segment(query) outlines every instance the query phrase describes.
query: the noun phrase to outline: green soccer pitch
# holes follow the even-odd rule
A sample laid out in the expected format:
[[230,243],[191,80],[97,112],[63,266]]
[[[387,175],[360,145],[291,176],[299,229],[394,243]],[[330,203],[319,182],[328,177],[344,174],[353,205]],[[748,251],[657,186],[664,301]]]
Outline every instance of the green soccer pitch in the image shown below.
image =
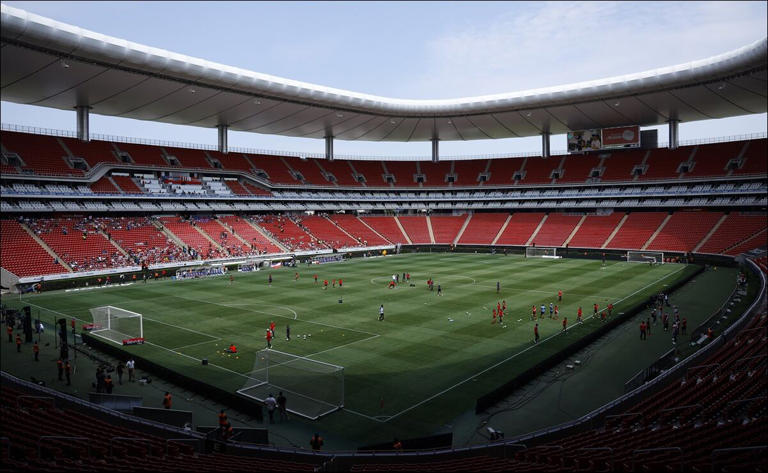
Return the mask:
[[[404,418],[420,423],[425,432],[474,406],[474,400],[598,327],[602,322],[592,318],[593,304],[614,304],[614,317],[694,271],[694,267],[676,264],[650,265],[575,259],[546,259],[484,254],[418,253],[352,260],[336,263],[235,274],[231,285],[228,276],[185,281],[159,280],[119,287],[24,296],[20,304],[91,323],[89,309],[109,305],[143,314],[145,344],[124,350],[235,393],[251,383],[250,376],[259,365],[258,352],[266,347],[265,332],[271,320],[277,325],[273,349],[344,367],[344,410],[324,417],[322,422],[342,428],[353,423],[388,424]],[[560,320],[538,319],[541,340],[534,346],[531,306],[551,303],[560,305]],[[503,324],[492,324],[491,309],[504,299],[508,305]],[[394,290],[386,287],[393,274],[409,273],[415,288],[401,282]],[[343,287],[322,288],[322,281],[343,278]],[[575,325],[578,306],[583,308],[585,323]],[[223,350],[232,343],[238,346],[238,355],[229,355]],[[378,321],[379,305],[384,304],[385,321]],[[430,293],[425,282],[430,276],[436,284]],[[568,318],[568,332],[561,333],[563,316]],[[291,341],[285,340],[286,325],[290,325]],[[557,303],[557,290],[563,290],[563,302]],[[274,279],[270,287],[266,282],[270,272]],[[210,364],[202,367],[202,358],[208,358]],[[442,287],[443,296],[438,296],[437,285]],[[497,295],[496,282],[502,287]]]

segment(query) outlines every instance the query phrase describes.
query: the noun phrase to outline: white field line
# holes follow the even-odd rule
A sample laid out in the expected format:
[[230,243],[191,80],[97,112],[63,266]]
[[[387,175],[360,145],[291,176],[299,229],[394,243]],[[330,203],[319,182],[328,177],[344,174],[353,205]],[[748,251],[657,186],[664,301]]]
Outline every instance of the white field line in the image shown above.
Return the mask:
[[[539,345],[539,343],[528,347],[514,354],[509,357],[494,364],[455,384],[391,416],[381,422],[387,422],[435,398],[440,396],[449,391],[471,380],[476,377],[509,361]],[[614,305],[621,302],[675,274],[686,267],[682,266],[676,271],[668,274],[658,279],[625,297],[614,302]],[[546,338],[542,339],[540,344],[545,342],[563,333],[559,331]],[[585,321],[594,317],[594,315],[585,318]],[[566,330],[574,327],[573,325]]]
[[171,348],[169,349],[175,351],[178,350],[188,348],[204,344],[216,342],[221,340],[221,338],[216,337],[216,338],[188,345],[181,346],[179,347]]
[[[260,303],[261,305],[274,307],[287,310],[294,314],[293,320],[298,320],[298,316],[297,312],[289,307],[285,306],[278,305],[265,303]],[[239,308],[250,306],[255,304],[252,303],[234,303],[236,304],[231,304],[226,307]],[[258,311],[253,310],[251,311],[262,313],[268,315],[276,315],[268,312]]]
[[[248,312],[259,313],[270,315],[277,317],[291,319],[291,317],[250,309],[245,307],[241,307],[215,302],[211,301],[199,300],[175,295],[171,295],[174,297],[197,302],[231,308],[244,310]],[[291,320],[299,320],[306,323],[320,325],[332,328],[365,334],[371,336],[380,334],[377,334],[360,330],[336,326],[319,322],[301,319],[295,317]],[[282,306],[274,306],[277,307],[289,308]]]

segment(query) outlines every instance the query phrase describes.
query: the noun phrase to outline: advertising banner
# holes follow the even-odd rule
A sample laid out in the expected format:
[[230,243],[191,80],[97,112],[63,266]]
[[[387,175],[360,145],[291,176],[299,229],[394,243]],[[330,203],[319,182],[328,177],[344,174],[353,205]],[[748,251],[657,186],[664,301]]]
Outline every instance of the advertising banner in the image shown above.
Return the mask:
[[602,143],[604,148],[627,147],[640,147],[640,131],[639,126],[627,126],[623,127],[607,128],[602,130]]

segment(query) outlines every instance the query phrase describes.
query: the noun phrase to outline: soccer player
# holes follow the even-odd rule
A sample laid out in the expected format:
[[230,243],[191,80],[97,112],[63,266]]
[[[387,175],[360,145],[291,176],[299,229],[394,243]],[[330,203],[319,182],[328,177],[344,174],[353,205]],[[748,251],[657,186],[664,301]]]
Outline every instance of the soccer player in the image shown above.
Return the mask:
[[268,329],[267,328],[265,337],[267,341],[267,348],[271,349],[272,348],[271,341],[273,336],[272,332]]
[[406,273],[406,278],[407,282],[411,283],[410,282],[410,273]]
[[537,309],[535,305],[533,305],[532,308],[532,320],[534,320],[536,319]]
[[294,280],[297,281],[299,278],[299,273],[297,272],[295,272]]
[[594,316],[597,316],[599,307],[597,303],[596,302],[593,306],[594,312]]
[[286,325],[286,341],[290,341],[290,326],[288,325]]
[[606,254],[604,251],[602,254],[602,266],[605,266],[606,258]]
[[564,318],[562,322],[562,331],[565,332],[566,332],[567,326],[567,317],[564,317]]
[[383,321],[384,319],[384,311],[383,304],[381,304],[379,310],[379,321]]
[[539,317],[540,319],[543,318],[546,312],[546,307],[543,303],[540,308],[540,313]]
[[554,318],[556,321],[559,317],[559,309],[558,305],[555,305],[554,308]]
[[506,301],[504,299],[502,302],[502,311],[506,311],[507,309]]
[[497,312],[500,312],[501,310],[501,304],[498,300],[497,302],[497,304],[496,308]]
[[577,323],[581,323],[582,321],[582,309],[580,305],[577,312]]
[[562,294],[563,294],[562,290],[559,290],[558,293],[558,301],[561,302],[562,302]]
[[492,318],[493,316],[492,324],[494,324],[496,323],[497,313],[496,308],[492,309]]
[[534,343],[538,343],[539,337],[538,323],[536,323],[534,329]]
[[437,294],[438,296],[442,296],[442,291],[441,286],[442,285],[438,284],[437,289]]
[[553,318],[554,308],[552,301],[549,305],[549,318]]
[[268,276],[268,284],[271,288],[271,285],[273,281],[273,279],[271,273]]
[[499,324],[502,325],[503,323],[503,318],[504,314],[503,309],[501,312],[500,310],[498,314],[499,318]]
[[684,335],[688,334],[687,333],[687,318],[683,317],[681,323],[681,333]]
[[231,274],[230,273],[229,279],[229,283],[231,286],[234,280],[234,276]]
[[326,290],[327,290],[328,284],[328,280],[326,279],[324,279],[323,284],[323,289]]
[[269,326],[271,333],[272,331],[273,337],[276,333],[275,329],[275,325],[274,321],[271,321]]
[[606,312],[604,309],[601,313],[601,318],[602,322],[605,322],[606,318]]
[[497,281],[496,289],[497,295],[500,291],[500,281]]
[[341,289],[343,282],[343,280],[341,279],[339,279],[339,286]]
[[646,326],[645,321],[641,321],[640,326],[640,340],[646,340]]
[[318,275],[316,274],[314,274],[314,283],[317,284],[318,280]]
[[613,304],[611,303],[609,303],[607,307],[608,309],[608,316],[610,317],[612,316]]

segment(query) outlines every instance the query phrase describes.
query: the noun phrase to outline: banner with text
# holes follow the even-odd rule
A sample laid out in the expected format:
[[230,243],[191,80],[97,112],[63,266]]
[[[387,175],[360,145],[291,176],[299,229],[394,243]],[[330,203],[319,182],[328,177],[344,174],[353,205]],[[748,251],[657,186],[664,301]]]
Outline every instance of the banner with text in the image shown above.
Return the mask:
[[607,128],[602,130],[602,142],[603,148],[632,147],[640,147],[640,130],[639,126],[626,126],[624,127]]

